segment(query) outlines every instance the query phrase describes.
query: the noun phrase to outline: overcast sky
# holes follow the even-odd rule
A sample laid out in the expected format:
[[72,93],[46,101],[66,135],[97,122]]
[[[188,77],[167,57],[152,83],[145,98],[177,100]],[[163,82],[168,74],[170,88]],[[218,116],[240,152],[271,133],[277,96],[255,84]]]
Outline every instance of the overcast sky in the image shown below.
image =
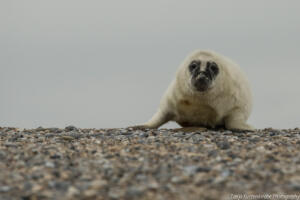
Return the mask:
[[[149,1],[131,0],[124,1],[106,0],[53,0],[49,1],[31,0],[1,0],[0,5],[0,126],[15,126],[23,128],[48,127],[63,127],[70,124],[80,127],[98,128],[125,127],[142,123],[148,120],[157,109],[161,97],[174,75],[177,68],[187,54],[196,49],[212,49],[235,60],[247,74],[252,86],[254,97],[254,108],[249,122],[256,127],[293,128],[300,126],[300,7],[300,1],[259,0],[243,1],[234,0],[218,1],[197,1],[153,0]],[[166,127],[177,127],[176,123],[169,123]]]

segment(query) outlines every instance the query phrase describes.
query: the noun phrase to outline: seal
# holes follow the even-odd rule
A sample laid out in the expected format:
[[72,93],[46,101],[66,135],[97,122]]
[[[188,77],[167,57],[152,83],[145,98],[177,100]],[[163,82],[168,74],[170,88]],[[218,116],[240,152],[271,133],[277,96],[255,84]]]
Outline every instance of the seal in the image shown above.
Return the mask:
[[171,83],[162,98],[158,110],[149,121],[142,125],[132,127],[135,128],[158,128],[169,121],[174,121],[183,127],[194,127],[195,130],[203,130],[203,128],[215,128],[220,126],[233,131],[251,131],[255,129],[250,125],[246,123],[251,113],[252,107],[252,95],[249,83],[245,75],[237,64],[228,58],[213,51],[205,50],[196,50],[187,56],[178,69],[175,78]]

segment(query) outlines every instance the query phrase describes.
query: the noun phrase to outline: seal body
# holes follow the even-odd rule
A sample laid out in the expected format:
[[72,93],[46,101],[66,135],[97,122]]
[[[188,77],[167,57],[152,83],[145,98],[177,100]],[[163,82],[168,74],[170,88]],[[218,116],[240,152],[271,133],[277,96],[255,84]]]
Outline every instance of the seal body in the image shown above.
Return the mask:
[[157,128],[169,121],[174,121],[183,127],[198,127],[215,128],[219,125],[231,130],[253,130],[253,127],[246,123],[252,109],[252,95],[248,80],[238,65],[228,58],[212,51],[197,50],[188,55],[177,71],[176,76],[168,88],[161,100],[159,109],[149,121],[143,125],[139,126],[145,128]]

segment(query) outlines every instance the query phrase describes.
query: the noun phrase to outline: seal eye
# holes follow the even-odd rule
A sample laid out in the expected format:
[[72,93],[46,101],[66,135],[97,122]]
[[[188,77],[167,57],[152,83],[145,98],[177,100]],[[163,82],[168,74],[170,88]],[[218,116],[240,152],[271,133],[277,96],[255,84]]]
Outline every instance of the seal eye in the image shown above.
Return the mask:
[[210,69],[215,73],[213,74],[217,74],[219,70],[219,69],[216,63],[214,62],[212,62],[210,66]]
[[192,61],[190,65],[189,64],[189,68],[191,72],[197,68],[199,65],[200,67],[200,61],[196,62],[198,61]]

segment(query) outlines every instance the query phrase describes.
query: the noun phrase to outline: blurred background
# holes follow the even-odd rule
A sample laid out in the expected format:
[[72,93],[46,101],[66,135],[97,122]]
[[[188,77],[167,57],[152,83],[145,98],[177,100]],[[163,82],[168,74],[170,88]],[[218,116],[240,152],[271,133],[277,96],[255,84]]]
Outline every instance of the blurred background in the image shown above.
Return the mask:
[[[173,77],[177,68],[187,54],[196,49],[212,49],[235,60],[247,74],[252,86],[254,97],[254,108],[249,122],[256,127],[293,128],[300,126],[300,78],[300,1],[293,0],[285,1],[264,0],[240,1],[236,0],[218,1],[185,1],[163,0],[142,1],[134,0],[121,1],[107,0],[53,0],[49,1],[31,0],[0,0],[0,126],[15,126],[23,128],[48,127],[63,127],[70,124],[84,128],[98,128],[125,127],[142,123],[148,120],[157,109],[160,99]],[[178,126],[174,123],[169,123],[163,127],[172,128]]]

